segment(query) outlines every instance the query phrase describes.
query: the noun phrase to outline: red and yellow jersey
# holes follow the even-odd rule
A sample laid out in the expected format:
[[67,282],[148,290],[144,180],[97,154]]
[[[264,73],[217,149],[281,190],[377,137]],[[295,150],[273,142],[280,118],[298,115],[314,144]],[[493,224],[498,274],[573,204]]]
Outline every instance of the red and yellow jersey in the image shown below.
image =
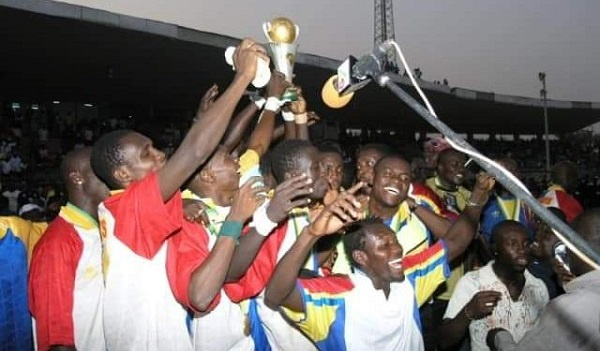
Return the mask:
[[46,350],[52,345],[71,345],[83,350],[105,350],[102,310],[104,287],[102,273],[102,248],[98,225],[96,220],[80,209],[69,203],[61,209],[58,217],[52,221],[36,247],[31,262],[29,281],[29,298],[30,310],[35,320],[37,345],[40,350]]

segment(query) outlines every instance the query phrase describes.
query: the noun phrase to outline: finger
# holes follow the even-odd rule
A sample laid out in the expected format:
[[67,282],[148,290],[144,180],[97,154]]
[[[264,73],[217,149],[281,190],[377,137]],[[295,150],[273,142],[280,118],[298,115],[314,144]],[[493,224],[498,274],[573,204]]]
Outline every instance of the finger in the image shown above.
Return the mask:
[[307,198],[304,198],[290,202],[289,203],[286,209],[286,211],[288,211],[294,208],[307,206],[311,203],[311,199]]
[[354,194],[365,185],[364,184],[362,181],[360,181],[353,186],[347,190],[346,189],[346,193],[353,194]]
[[350,218],[345,212],[342,208],[338,207],[331,207],[328,211],[329,213],[333,213],[334,215],[338,217],[343,221],[345,222],[350,220]]
[[356,219],[359,217],[359,213],[356,209],[355,205],[349,200],[344,198],[340,199],[339,199],[338,203],[339,207],[343,209],[345,213],[346,213],[352,217],[352,218]]
[[294,189],[288,193],[285,197],[289,200],[299,197],[303,197],[312,194],[314,191],[314,187],[313,189],[310,185],[306,185],[299,188]]

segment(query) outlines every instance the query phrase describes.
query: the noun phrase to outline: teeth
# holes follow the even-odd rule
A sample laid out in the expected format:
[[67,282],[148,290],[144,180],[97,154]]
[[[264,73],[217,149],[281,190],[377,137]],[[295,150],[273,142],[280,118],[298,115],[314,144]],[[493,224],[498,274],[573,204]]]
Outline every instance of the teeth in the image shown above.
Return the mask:
[[397,188],[391,187],[386,187],[383,189],[395,195],[399,194],[399,190]]
[[403,259],[404,258],[399,258],[392,260],[388,262],[388,265],[394,265],[401,264]]
[[462,179],[464,176],[463,174],[458,174],[457,173],[456,178]]

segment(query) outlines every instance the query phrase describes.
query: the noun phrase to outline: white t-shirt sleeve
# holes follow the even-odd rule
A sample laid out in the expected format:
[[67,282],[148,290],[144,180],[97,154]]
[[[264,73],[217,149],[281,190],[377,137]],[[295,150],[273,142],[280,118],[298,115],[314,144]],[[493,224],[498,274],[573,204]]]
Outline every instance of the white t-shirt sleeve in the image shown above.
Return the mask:
[[452,296],[449,302],[445,313],[443,319],[450,319],[455,318],[458,314],[464,307],[480,289],[478,281],[475,276],[478,273],[474,272],[468,273],[459,280]]

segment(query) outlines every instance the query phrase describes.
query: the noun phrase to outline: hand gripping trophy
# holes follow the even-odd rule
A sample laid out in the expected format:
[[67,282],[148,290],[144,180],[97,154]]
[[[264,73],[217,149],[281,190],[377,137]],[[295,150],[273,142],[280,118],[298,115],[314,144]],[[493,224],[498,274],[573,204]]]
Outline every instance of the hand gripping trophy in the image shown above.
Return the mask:
[[[299,34],[299,27],[286,17],[277,17],[268,22],[263,22],[263,31],[269,42],[270,55],[276,70],[284,74],[288,82],[292,83],[293,71],[296,58],[297,45],[296,41]],[[282,100],[293,101],[297,100],[298,96],[298,91],[294,88],[288,88],[282,96]]]

